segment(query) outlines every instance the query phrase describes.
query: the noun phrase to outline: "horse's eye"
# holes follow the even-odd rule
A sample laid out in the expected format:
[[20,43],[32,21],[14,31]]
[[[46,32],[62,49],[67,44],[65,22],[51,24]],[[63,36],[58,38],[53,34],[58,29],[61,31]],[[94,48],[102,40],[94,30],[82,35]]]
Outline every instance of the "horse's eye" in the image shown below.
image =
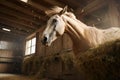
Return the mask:
[[53,19],[53,23],[56,23],[58,21],[55,19]]

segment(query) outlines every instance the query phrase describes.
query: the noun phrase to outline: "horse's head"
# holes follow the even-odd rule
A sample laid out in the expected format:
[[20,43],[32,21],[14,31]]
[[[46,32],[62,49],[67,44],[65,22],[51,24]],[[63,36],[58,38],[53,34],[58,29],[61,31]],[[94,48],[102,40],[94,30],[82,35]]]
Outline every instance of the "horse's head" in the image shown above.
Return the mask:
[[65,31],[66,23],[62,17],[62,15],[66,14],[66,15],[70,16],[67,14],[67,7],[65,7],[65,8],[58,12],[58,13],[51,16],[47,23],[47,26],[43,33],[42,38],[42,43],[45,45],[50,46],[52,42],[56,40],[58,37],[59,36],[63,35]]
[[[50,46],[52,42],[56,40],[58,36],[64,35],[63,34],[65,30],[65,23],[62,18],[61,15],[65,13],[66,12],[66,8],[65,8],[58,13],[51,16],[47,23],[47,26],[43,33],[42,38],[42,43],[45,45]],[[50,13],[50,15],[51,15],[51,14]]]

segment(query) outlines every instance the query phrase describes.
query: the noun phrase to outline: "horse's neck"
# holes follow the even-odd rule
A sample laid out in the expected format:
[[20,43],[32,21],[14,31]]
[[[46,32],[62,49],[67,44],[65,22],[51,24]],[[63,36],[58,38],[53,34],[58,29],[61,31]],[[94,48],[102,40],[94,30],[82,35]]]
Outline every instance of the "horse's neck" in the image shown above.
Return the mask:
[[76,55],[80,53],[80,52],[84,52],[86,50],[90,47],[88,44],[87,40],[85,39],[84,34],[85,29],[89,28],[87,27],[88,26],[84,24],[76,19],[73,19],[66,17],[65,16],[66,20],[66,25],[67,23],[66,29],[66,33],[68,33],[68,34],[72,40],[73,44],[73,48],[74,52]]
[[65,16],[63,18],[65,21],[67,25],[66,30],[66,31],[70,33],[74,33],[78,39],[82,37],[83,35],[84,37],[84,30],[88,28],[87,25],[86,25],[83,23],[76,19]]
[[80,52],[84,52],[85,51],[91,47],[95,47],[96,45],[101,43],[101,40],[98,39],[102,39],[97,37],[102,37],[98,34],[102,34],[95,28],[91,28],[86,25],[78,20],[77,19],[73,19],[68,17],[64,17],[66,20],[67,27],[66,28],[66,32],[68,33],[72,40],[73,44],[73,48],[74,52],[76,55],[80,53]]

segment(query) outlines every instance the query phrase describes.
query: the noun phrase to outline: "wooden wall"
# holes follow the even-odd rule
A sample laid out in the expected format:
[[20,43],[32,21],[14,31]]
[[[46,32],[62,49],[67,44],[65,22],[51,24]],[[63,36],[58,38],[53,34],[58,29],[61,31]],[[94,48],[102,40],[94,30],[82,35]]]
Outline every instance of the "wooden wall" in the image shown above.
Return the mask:
[[24,52],[23,53],[24,49],[23,44],[23,39],[19,37],[11,35],[4,33],[0,33],[0,72],[16,72],[14,73],[19,72],[20,72],[20,69],[23,56]]
[[107,4],[98,9],[94,11],[89,14],[87,14],[87,15],[83,17],[82,21],[87,24],[87,25],[96,27],[104,29],[104,28],[115,27],[119,27],[120,25],[119,20],[120,22],[120,4],[119,6],[120,2],[120,1],[116,0],[109,0],[111,1],[107,2]]

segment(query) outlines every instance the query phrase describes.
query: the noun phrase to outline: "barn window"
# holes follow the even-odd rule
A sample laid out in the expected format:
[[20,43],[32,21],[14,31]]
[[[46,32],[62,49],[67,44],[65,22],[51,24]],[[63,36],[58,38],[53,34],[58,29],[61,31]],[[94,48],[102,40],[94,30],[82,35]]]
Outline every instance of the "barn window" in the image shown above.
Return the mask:
[[26,42],[26,50],[25,55],[35,54],[33,53],[35,53],[36,43],[36,38],[35,37],[27,41]]

